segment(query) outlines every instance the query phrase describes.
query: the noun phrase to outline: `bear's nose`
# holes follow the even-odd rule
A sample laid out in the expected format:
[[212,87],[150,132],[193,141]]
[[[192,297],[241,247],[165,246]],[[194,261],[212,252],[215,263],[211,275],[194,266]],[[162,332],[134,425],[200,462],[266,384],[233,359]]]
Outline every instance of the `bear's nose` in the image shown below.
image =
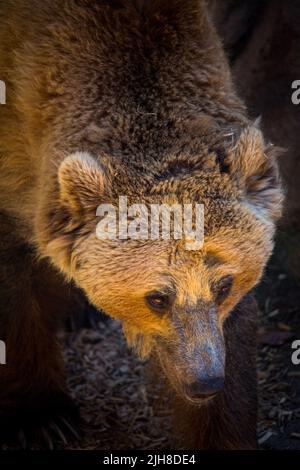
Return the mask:
[[220,376],[221,377],[214,377],[204,380],[195,381],[187,385],[186,390],[187,393],[190,398],[199,398],[203,397],[203,398],[207,397],[214,395],[219,392],[224,388],[224,377]]

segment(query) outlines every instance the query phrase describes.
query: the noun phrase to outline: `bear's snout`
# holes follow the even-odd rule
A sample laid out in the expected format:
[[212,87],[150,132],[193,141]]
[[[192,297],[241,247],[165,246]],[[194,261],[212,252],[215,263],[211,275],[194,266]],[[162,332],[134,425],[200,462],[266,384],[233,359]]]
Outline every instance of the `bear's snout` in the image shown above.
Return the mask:
[[174,326],[174,336],[168,344],[161,344],[159,350],[159,356],[165,372],[176,391],[180,395],[186,400],[196,402],[212,397],[223,389],[225,381],[225,344],[222,329],[219,324],[217,311],[213,305],[206,305],[200,301],[194,308],[182,308],[174,312],[173,318]]
[[182,385],[182,389],[186,399],[194,401],[211,398],[223,389],[225,381],[225,347],[222,334],[217,331],[210,337],[201,338],[197,333],[192,343],[180,344],[181,358],[181,364],[178,368],[179,374],[179,380]]

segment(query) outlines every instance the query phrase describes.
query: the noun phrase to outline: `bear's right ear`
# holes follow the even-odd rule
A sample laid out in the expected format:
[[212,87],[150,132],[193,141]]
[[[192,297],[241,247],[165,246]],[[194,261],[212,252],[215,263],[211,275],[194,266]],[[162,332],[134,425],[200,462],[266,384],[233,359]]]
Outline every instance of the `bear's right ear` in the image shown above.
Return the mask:
[[100,202],[100,198],[103,193],[105,186],[105,176],[100,164],[87,152],[77,152],[64,159],[59,168],[58,173],[58,177],[60,193],[60,200],[62,205],[66,207],[71,214],[78,215],[86,212],[95,211]]

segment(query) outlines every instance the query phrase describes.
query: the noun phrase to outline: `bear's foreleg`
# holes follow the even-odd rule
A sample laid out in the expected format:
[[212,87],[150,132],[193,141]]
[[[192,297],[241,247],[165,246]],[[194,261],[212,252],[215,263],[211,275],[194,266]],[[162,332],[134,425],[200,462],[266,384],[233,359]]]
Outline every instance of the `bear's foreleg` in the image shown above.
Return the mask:
[[53,434],[62,439],[65,431],[77,433],[67,419],[75,417],[76,411],[66,392],[64,366],[56,334],[58,324],[57,317],[63,307],[53,295],[55,290],[51,277],[51,273],[43,263],[38,263],[27,245],[16,234],[16,225],[2,215],[1,219],[0,256],[0,339],[6,344],[6,364],[0,365],[0,439],[5,441],[18,435],[24,446],[29,439],[35,441],[41,439],[51,448]]

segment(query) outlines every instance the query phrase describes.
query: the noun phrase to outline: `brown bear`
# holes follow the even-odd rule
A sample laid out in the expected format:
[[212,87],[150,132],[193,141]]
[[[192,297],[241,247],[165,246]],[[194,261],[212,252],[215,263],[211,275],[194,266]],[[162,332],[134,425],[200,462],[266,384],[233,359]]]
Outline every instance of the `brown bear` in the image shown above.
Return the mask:
[[[65,389],[63,365],[55,335],[63,310],[72,308],[71,288],[80,288],[94,305],[122,323],[126,338],[139,354],[154,360],[158,376],[165,377],[176,392],[174,407],[176,432],[185,448],[214,449],[243,449],[256,447],[255,329],[257,308],[250,291],[259,280],[272,249],[275,223],[281,212],[282,195],[274,152],[265,143],[258,124],[249,122],[244,105],[236,95],[222,47],[202,0],[153,0],[48,0],[42,1],[8,0],[0,4],[0,78],[6,83],[7,103],[0,108],[0,202],[1,206],[0,269],[1,294],[0,337],[7,346],[7,364],[0,366],[0,423],[13,424],[15,430],[44,425],[73,411]],[[95,215],[100,204],[118,205],[119,196],[126,196],[131,203],[178,205],[195,203],[204,205],[204,244],[198,250],[187,250],[184,239],[110,239],[100,239],[95,231],[100,218]]]

